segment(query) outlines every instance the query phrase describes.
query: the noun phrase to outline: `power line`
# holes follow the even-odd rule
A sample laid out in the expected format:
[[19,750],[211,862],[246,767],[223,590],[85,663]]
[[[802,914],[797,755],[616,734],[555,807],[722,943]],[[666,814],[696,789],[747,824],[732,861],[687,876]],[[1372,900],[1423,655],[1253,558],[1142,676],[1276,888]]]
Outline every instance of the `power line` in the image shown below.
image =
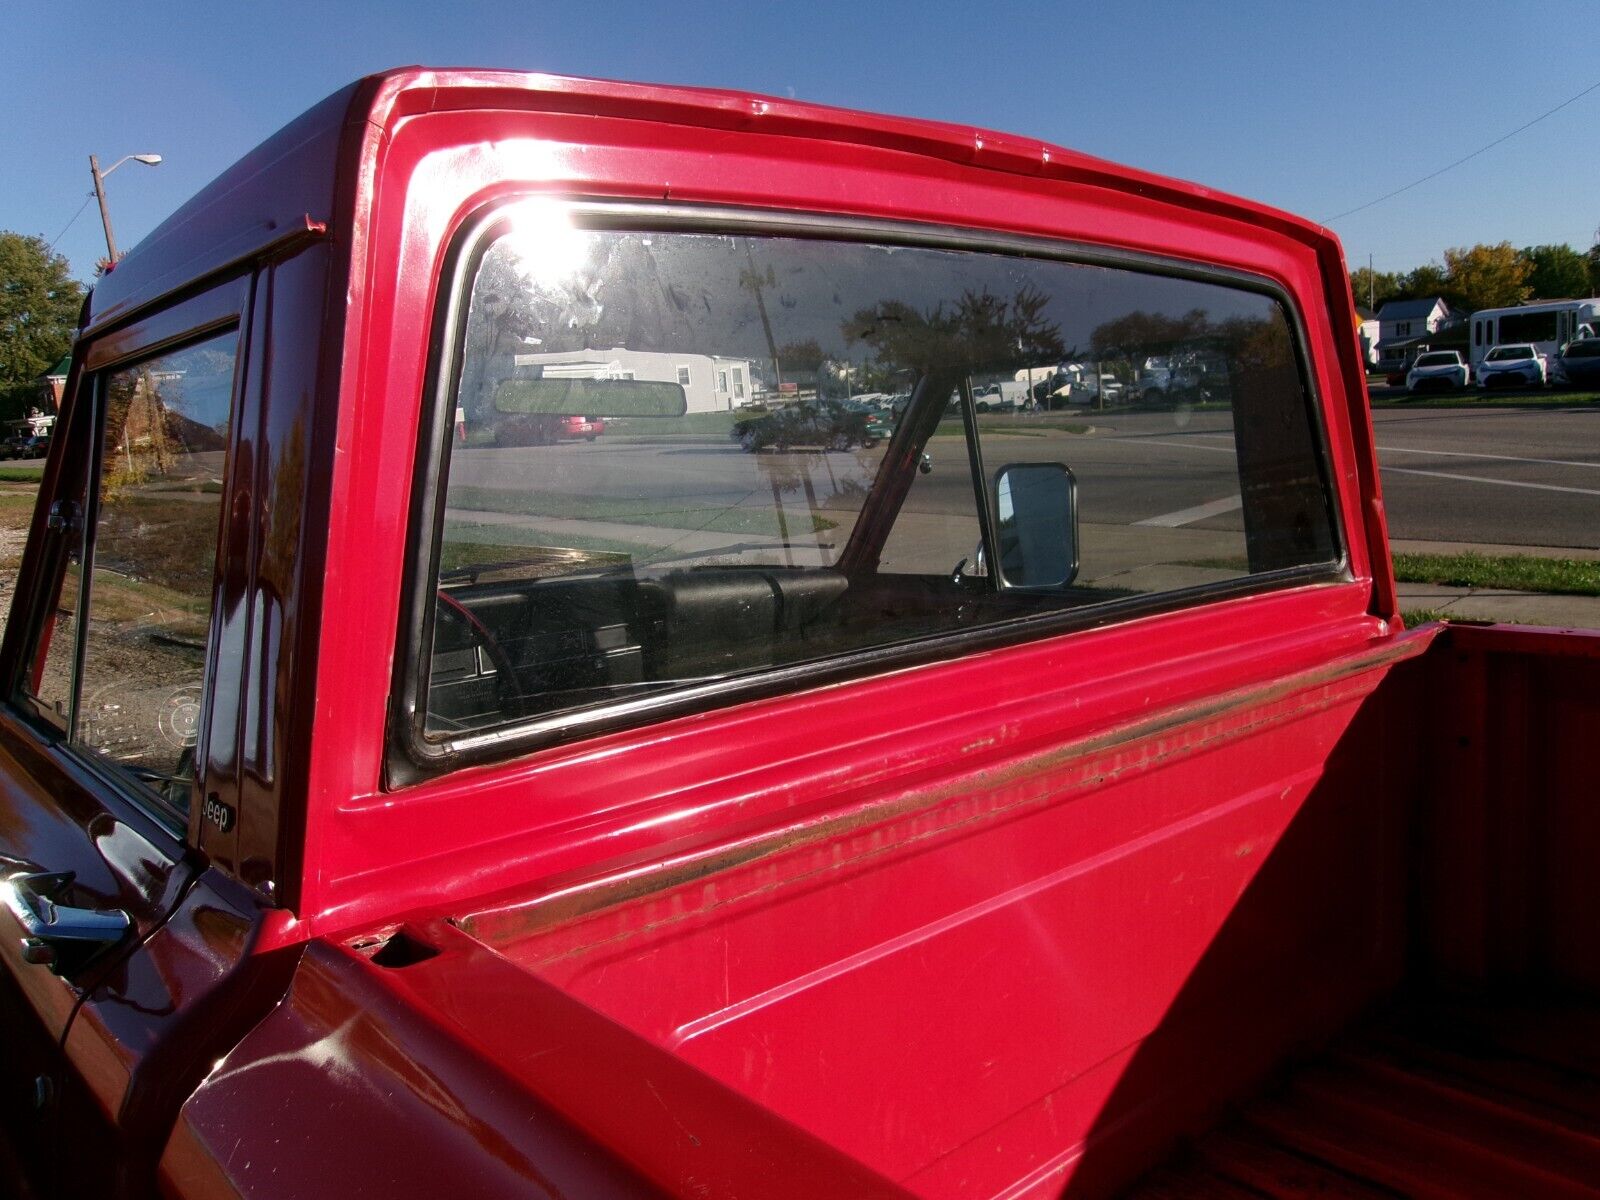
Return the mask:
[[1471,160],[1537,124],[1600,88],[1600,80],[1580,92],[1517,128],[1442,168],[1366,203],[1326,219],[1323,223],[1329,224],[1393,198],[1441,175]]
[[86,208],[90,200],[94,199],[96,195],[92,192],[88,192],[83,203],[66,225],[52,240],[47,248],[47,254],[52,253],[55,246],[68,231]]

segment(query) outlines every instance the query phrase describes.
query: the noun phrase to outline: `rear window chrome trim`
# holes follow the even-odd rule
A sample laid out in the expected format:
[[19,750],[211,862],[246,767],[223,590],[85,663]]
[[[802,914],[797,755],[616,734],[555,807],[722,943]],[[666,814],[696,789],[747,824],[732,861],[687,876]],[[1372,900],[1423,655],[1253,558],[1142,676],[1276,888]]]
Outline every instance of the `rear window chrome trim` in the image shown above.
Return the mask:
[[[459,767],[493,763],[596,736],[753,701],[1212,603],[1308,585],[1351,582],[1350,556],[1320,391],[1310,368],[1309,340],[1302,315],[1287,289],[1268,276],[1187,259],[1039,236],[855,216],[679,203],[645,203],[529,191],[499,196],[464,222],[446,250],[432,325],[414,473],[400,620],[388,717],[385,788],[398,789]],[[426,648],[432,645],[433,586],[441,548],[457,381],[472,280],[485,253],[521,203],[531,200],[559,203],[584,229],[737,234],[886,244],[977,252],[1107,267],[1210,283],[1263,295],[1279,305],[1290,331],[1335,553],[1329,561],[996,623],[970,630],[932,634],[805,663],[760,669],[702,683],[663,684],[663,693],[528,718],[495,729],[441,738],[424,733],[427,680]]]

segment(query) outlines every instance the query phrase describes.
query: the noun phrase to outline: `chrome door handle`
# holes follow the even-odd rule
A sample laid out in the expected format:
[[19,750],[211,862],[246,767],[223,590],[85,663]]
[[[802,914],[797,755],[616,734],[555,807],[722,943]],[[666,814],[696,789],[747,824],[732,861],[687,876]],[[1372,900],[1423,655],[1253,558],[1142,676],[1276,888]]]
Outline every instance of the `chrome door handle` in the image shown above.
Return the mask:
[[127,913],[119,909],[97,910],[58,904],[54,898],[73,882],[74,872],[49,872],[15,875],[0,886],[7,906],[23,928],[22,957],[25,962],[46,966],[59,975],[73,973],[123,940],[133,925]]

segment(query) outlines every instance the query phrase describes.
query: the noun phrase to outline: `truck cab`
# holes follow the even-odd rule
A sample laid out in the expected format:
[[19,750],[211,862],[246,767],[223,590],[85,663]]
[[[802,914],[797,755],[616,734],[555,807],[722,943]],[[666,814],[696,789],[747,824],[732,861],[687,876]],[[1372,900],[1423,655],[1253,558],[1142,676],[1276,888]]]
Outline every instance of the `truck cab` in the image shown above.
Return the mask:
[[[203,190],[99,281],[85,310],[0,655],[0,1006],[15,1049],[3,1071],[6,1178],[40,1196],[211,1197],[538,1195],[1097,1197],[1125,1194],[1594,1195],[1592,1055],[1598,1038],[1592,785],[1600,634],[1404,624],[1398,612],[1345,263],[1327,231],[1285,213],[1022,138],[741,94],[503,72],[407,68],[362,80],[313,108]],[[1107,382],[1154,360],[1205,364],[1206,405],[1149,395],[1115,425],[979,421],[980,387],[1093,345]],[[780,391],[825,372],[892,381],[882,436],[744,445],[714,373],[734,366]]]

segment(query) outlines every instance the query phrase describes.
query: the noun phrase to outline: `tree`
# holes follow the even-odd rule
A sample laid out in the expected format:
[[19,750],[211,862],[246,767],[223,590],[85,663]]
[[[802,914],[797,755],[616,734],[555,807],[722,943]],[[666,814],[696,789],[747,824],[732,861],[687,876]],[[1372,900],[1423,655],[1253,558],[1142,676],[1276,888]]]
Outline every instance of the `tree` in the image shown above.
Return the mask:
[[1371,304],[1374,312],[1390,299],[1396,298],[1402,284],[1402,277],[1394,273],[1374,271],[1365,266],[1351,272],[1350,278],[1353,297],[1356,304],[1364,307]]
[[1403,300],[1426,299],[1442,296],[1453,305],[1456,301],[1450,279],[1445,269],[1436,264],[1428,263],[1419,266],[1399,278],[1397,287],[1390,299]]
[[68,351],[83,297],[82,287],[69,276],[66,258],[52,254],[42,238],[0,231],[0,383],[23,383],[35,380]]
[[794,371],[811,374],[820,370],[825,356],[821,346],[815,338],[802,341],[791,342],[779,348],[777,353],[785,365]]
[[1196,308],[1178,318],[1137,310],[1097,326],[1091,336],[1091,348],[1096,357],[1124,356],[1131,358],[1169,355],[1206,335],[1211,327],[1206,310]]
[[[1600,295],[1600,240],[1598,240],[1585,255],[1588,264],[1589,276],[1589,288],[1588,295]],[[1600,235],[1599,230],[1596,235]]]
[[1471,312],[1492,308],[1513,306],[1527,299],[1531,290],[1527,282],[1532,268],[1507,241],[1493,245],[1479,244],[1469,248],[1447,249],[1444,254],[1451,292],[1460,306]]
[[1527,282],[1533,299],[1559,299],[1578,298],[1590,295],[1590,262],[1569,245],[1540,245],[1523,249],[1519,254],[1530,266]]
[[1031,286],[1024,286],[1009,298],[967,290],[951,305],[941,302],[923,313],[900,301],[892,299],[858,311],[841,326],[847,343],[862,342],[874,349],[884,369],[908,368],[920,374],[955,372],[968,375],[987,370],[1013,368],[1019,363],[1060,362],[1066,352],[1057,323],[1044,316],[1049,297]]

